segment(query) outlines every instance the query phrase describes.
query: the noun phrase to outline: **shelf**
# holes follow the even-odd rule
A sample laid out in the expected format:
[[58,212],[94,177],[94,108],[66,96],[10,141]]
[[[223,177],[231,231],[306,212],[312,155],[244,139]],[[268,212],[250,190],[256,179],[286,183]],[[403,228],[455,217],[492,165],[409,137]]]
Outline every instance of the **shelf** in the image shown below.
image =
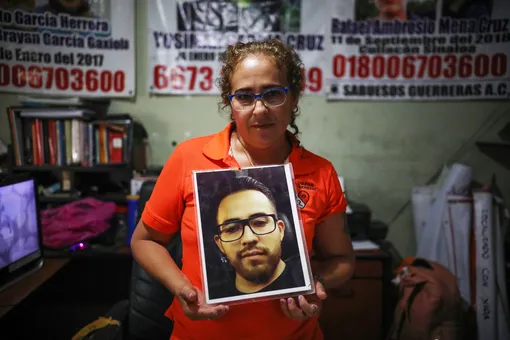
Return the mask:
[[54,204],[65,203],[75,201],[87,197],[93,197],[100,200],[106,201],[110,201],[116,203],[123,204],[121,203],[126,203],[126,195],[119,193],[109,193],[105,194],[92,195],[94,194],[81,196],[63,197],[53,197],[49,196],[39,195],[39,202],[42,203],[56,203]]
[[485,154],[487,155],[497,162],[505,167],[510,170],[510,143],[498,142],[476,142],[477,147]]
[[504,128],[500,130],[498,134],[501,139],[505,142],[509,142],[510,144],[510,122],[509,122],[503,127]]
[[126,171],[131,171],[130,167],[124,164],[115,165],[114,163],[110,165],[99,165],[92,167],[76,166],[72,166],[34,165],[14,166],[10,168],[12,172],[39,172],[56,171],[54,170],[63,171],[67,171],[89,173],[109,172]]
[[126,257],[128,258],[132,256],[130,247],[123,242],[117,242],[113,245],[103,245],[95,244],[85,250],[72,252],[66,249],[58,249],[44,248],[43,253],[45,258],[76,258],[99,257],[103,256],[114,257]]

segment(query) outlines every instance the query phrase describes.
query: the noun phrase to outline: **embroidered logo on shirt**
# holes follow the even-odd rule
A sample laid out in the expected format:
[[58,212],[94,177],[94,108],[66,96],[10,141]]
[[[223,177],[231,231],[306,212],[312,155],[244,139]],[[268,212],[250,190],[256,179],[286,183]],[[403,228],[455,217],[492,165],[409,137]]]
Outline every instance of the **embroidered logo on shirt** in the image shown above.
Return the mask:
[[302,209],[305,207],[309,200],[310,196],[308,192],[302,190],[298,192],[296,198],[298,207]]
[[314,184],[314,183],[303,181],[297,181],[296,184],[298,189],[304,189],[309,190],[316,191],[317,189]]

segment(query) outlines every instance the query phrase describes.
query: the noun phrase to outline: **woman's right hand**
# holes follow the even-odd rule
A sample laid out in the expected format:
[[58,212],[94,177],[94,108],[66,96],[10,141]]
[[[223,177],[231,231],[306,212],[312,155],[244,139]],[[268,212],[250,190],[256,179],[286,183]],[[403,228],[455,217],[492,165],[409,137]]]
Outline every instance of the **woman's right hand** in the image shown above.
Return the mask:
[[204,294],[198,288],[191,285],[192,284],[188,284],[183,287],[180,290],[176,295],[181,305],[185,315],[192,320],[214,320],[219,318],[228,313],[229,307],[224,305],[210,306],[206,305]]

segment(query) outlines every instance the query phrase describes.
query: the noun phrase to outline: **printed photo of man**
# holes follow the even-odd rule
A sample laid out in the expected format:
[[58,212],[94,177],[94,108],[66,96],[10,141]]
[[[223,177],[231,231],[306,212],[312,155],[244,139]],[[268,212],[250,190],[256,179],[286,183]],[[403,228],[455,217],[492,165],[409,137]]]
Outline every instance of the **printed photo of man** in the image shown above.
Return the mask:
[[[259,176],[207,173],[202,175],[216,176],[214,192],[214,198],[207,204],[201,205],[201,211],[205,213],[202,222],[208,221],[207,225],[203,224],[204,240],[211,240],[205,254],[207,266],[210,297],[214,299],[246,294],[266,292],[304,286],[305,282],[301,259],[297,246],[295,226],[290,222],[290,209],[285,209],[285,202],[289,207],[289,193],[281,186],[273,190],[256,177],[264,177],[259,170]],[[283,170],[281,179],[277,173],[267,176],[267,169],[265,169],[268,182],[286,183]]]
[[30,12],[36,7],[36,0],[0,0],[0,9],[6,10],[9,11],[21,10],[25,11]]
[[436,14],[437,0],[355,0],[355,17],[357,21],[368,20],[391,21],[422,20],[427,19],[432,20],[436,20]]
[[442,17],[450,17],[456,19],[478,19],[482,17],[490,18],[492,15],[493,0],[444,0],[442,4]]
[[88,0],[48,0],[46,3],[36,8],[36,12],[39,13],[49,12],[53,14],[57,14],[61,13],[68,14],[72,16],[81,17],[94,17],[96,16],[93,12]]

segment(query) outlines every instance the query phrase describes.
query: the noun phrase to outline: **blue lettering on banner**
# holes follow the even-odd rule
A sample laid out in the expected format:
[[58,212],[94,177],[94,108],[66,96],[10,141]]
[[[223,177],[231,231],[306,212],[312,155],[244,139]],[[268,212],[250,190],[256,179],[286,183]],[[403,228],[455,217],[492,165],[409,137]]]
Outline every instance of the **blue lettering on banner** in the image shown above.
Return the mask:
[[47,12],[43,14],[35,13],[28,13],[17,9],[14,13],[14,22],[17,26],[28,27],[32,27],[57,28],[58,26],[57,17],[51,13]]
[[29,32],[17,30],[12,30],[4,29],[0,28],[0,42],[13,44],[34,45],[41,45],[41,38],[39,33],[33,32]]
[[286,43],[297,51],[324,51],[324,35],[304,34],[286,34]]
[[70,48],[86,48],[108,50],[128,50],[130,46],[128,39],[115,39],[108,37],[99,37],[92,35],[85,37],[78,35],[63,34],[47,32],[40,33],[38,32],[28,32],[16,30],[0,29],[0,42],[23,45],[40,45]]
[[[331,32],[334,34],[349,34],[372,35],[397,35],[401,34],[418,35],[435,34],[436,21],[430,20],[402,21],[378,21],[380,20],[366,21],[342,20],[334,17],[331,22]],[[462,34],[485,33],[497,33],[508,32],[510,29],[509,19],[492,19],[485,17],[478,19],[454,19],[447,17],[439,19],[438,29],[440,34]]]
[[71,30],[75,30],[92,33],[96,32],[101,33],[110,33],[110,26],[108,21],[100,19],[88,18],[74,17],[69,15],[63,14],[59,14],[60,28],[65,29]]
[[8,25],[12,24],[13,20],[13,17],[11,12],[0,9],[0,24],[7,25]]
[[54,34],[47,32],[42,33],[43,41],[44,45],[51,46],[70,48],[84,48],[85,44],[84,38],[79,36],[73,35],[64,35]]
[[198,44],[196,36],[194,33],[170,33],[158,31],[153,31],[153,36],[156,48],[169,49],[193,49],[198,47]]
[[[223,50],[229,45],[238,41],[246,42],[274,38],[281,39],[281,35],[277,33],[257,34],[240,34],[232,32],[201,32],[175,33],[159,31],[153,31],[152,33],[154,45],[157,49],[173,49],[177,50],[186,49],[210,49]],[[313,43],[322,48],[322,41],[315,40]],[[307,46],[307,42],[303,40],[302,46]]]
[[484,33],[495,33],[508,32],[510,27],[509,26],[509,19],[491,19],[484,17],[477,19],[461,19],[441,18],[439,21],[439,34],[461,34]]
[[9,25],[13,24],[19,27],[35,28],[41,30],[49,29],[54,30],[59,29],[69,31],[75,31],[87,33],[99,33],[103,34],[110,33],[111,28],[109,22],[106,20],[98,18],[77,17],[66,14],[60,13],[56,15],[49,12],[41,13],[31,13],[20,10],[17,10],[13,12],[2,10],[0,10],[0,23]]
[[130,47],[129,40],[121,38],[121,39],[106,38],[102,38],[94,36],[89,36],[87,39],[87,44],[88,48],[94,49],[105,50],[128,50]]
[[401,34],[418,35],[435,34],[435,29],[436,21],[428,20],[404,21],[382,21],[378,20],[368,21],[341,20],[337,18],[333,18],[331,22],[331,34],[349,34],[372,35],[394,35]]
[[175,33],[158,31],[154,31],[152,34],[155,47],[159,49],[173,49],[177,50],[184,49],[223,49],[228,45],[238,41],[246,42],[276,38],[284,41],[298,51],[324,51],[324,35],[320,34],[294,34],[290,33],[284,35],[276,33],[260,34],[254,34],[220,33],[216,32],[208,33],[197,32],[183,33]]

